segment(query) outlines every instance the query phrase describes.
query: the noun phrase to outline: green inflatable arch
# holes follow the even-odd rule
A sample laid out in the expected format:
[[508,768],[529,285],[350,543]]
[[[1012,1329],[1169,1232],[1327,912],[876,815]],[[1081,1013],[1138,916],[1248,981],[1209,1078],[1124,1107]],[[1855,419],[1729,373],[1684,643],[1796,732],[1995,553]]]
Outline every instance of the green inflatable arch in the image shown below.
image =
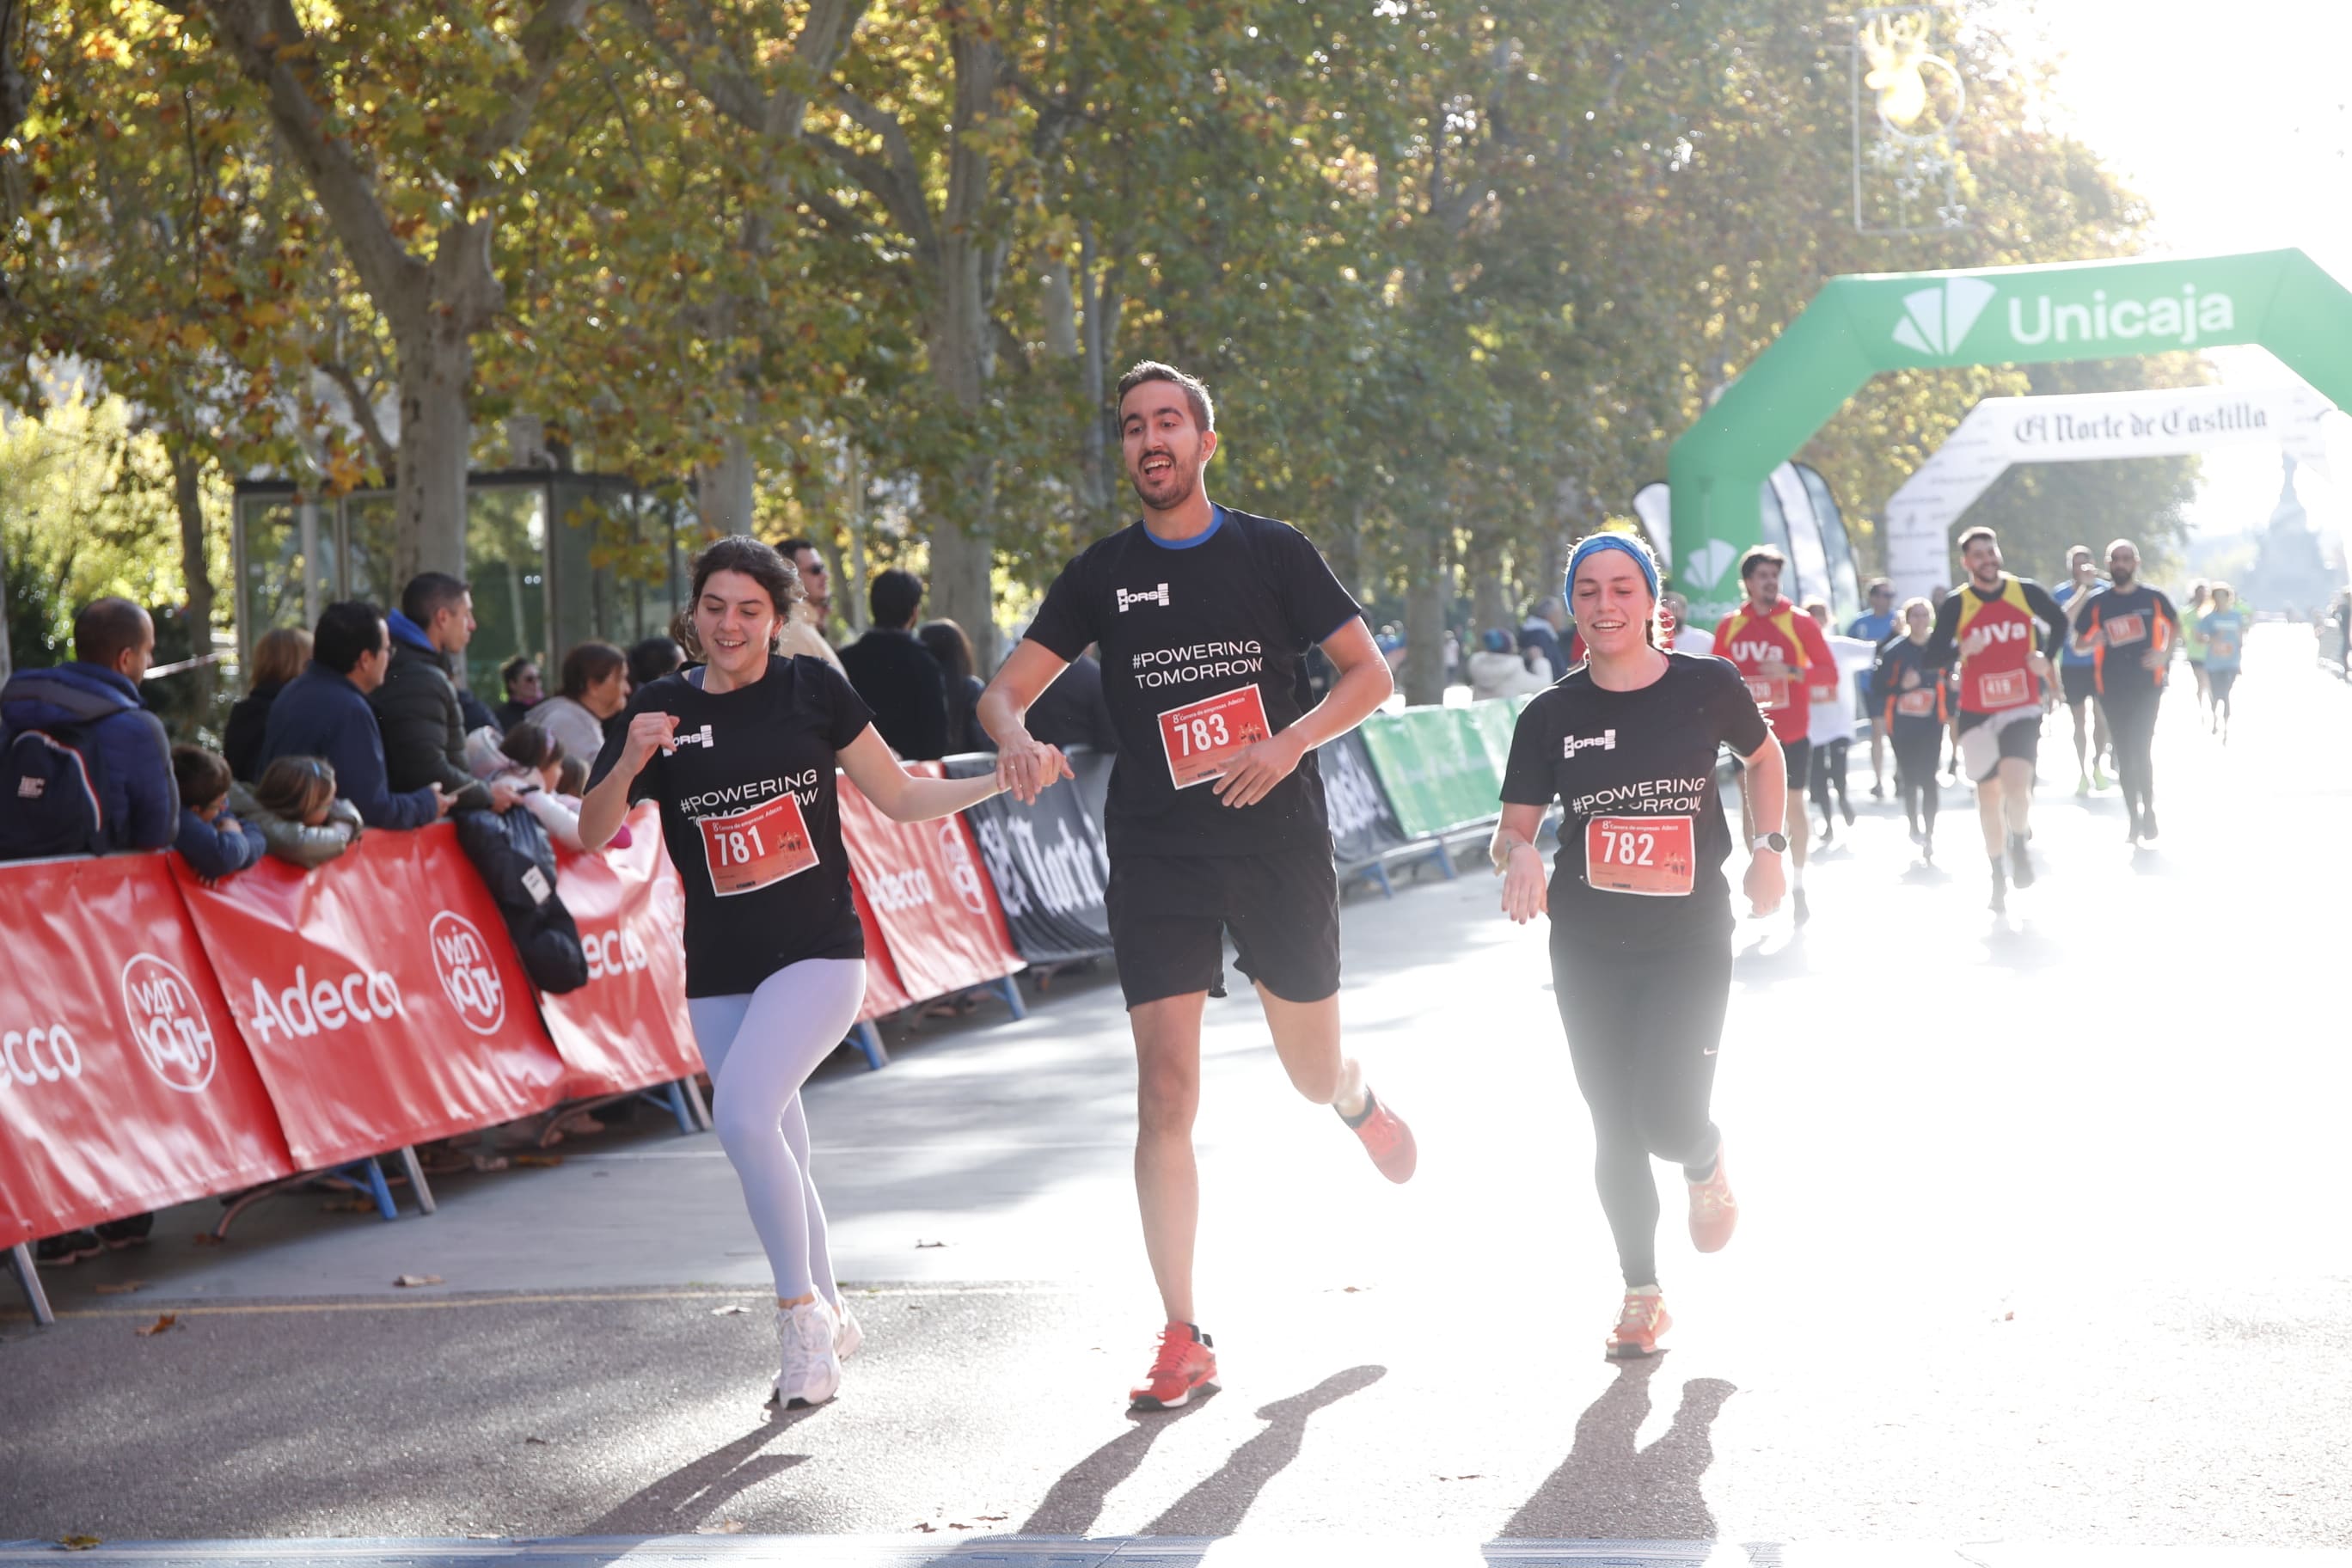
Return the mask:
[[1739,596],[1735,562],[1762,537],[1759,490],[1774,467],[1790,458],[1873,374],[1894,370],[2126,357],[2178,349],[2254,343],[2266,347],[2341,408],[2352,409],[2352,293],[2297,248],[2197,258],[2156,258],[1944,272],[1843,276],[1833,279],[1669,452],[1671,538],[1677,584],[1706,619],[1727,611]]

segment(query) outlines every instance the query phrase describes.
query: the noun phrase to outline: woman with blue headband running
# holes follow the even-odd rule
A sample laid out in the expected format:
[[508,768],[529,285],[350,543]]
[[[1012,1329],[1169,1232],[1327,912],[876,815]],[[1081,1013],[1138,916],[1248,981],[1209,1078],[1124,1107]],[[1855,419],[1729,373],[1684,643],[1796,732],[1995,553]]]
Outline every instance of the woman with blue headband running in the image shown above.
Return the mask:
[[[1730,988],[1734,918],[1725,869],[1733,844],[1714,778],[1720,746],[1742,759],[1759,824],[1781,821],[1787,779],[1779,744],[1739,672],[1724,658],[1667,651],[1657,630],[1658,573],[1649,549],[1633,535],[1603,532],[1581,542],[1567,572],[1568,598],[1589,652],[1588,662],[1529,702],[1517,724],[1492,855],[1506,878],[1503,911],[1519,924],[1548,913],[1555,990],[1579,1085],[1594,1119],[1598,1193],[1617,1247],[1627,1291],[1605,1351],[1612,1359],[1650,1356],[1668,1326],[1654,1252],[1661,1205],[1650,1161],[1679,1163],[1688,1184],[1690,1237],[1698,1251],[1716,1252],[1730,1239],[1738,1214],[1709,1102]],[[1754,841],[1742,885],[1757,913],[1769,913],[1784,897],[1786,838],[1774,832]],[[1549,886],[1534,838],[1555,799],[1565,808]]]

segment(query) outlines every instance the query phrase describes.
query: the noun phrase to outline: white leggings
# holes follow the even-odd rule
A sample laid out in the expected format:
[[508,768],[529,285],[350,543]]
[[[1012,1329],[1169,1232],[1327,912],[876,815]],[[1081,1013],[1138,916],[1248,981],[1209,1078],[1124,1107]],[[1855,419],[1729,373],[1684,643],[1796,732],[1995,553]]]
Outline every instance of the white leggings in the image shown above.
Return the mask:
[[766,978],[753,993],[688,999],[691,1024],[713,1084],[715,1131],[740,1182],[752,1223],[771,1260],[778,1300],[792,1300],[820,1290],[828,1301],[837,1301],[823,1208],[811,1174],[809,1137],[800,1088],[854,1025],[866,991],[863,960],[814,959],[795,963]]

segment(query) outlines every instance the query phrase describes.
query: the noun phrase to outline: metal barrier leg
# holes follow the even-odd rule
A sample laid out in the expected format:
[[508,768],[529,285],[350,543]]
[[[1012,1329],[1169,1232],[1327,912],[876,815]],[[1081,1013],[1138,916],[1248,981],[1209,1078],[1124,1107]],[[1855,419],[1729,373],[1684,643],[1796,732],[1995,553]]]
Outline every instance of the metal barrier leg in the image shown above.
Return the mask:
[[855,1028],[851,1037],[866,1058],[871,1070],[878,1070],[887,1063],[888,1058],[877,1029],[871,1020],[859,1023]]
[[1370,877],[1379,888],[1384,899],[1392,900],[1395,896],[1392,884],[1384,862],[1375,860],[1366,868],[1366,874]]
[[681,1091],[693,1114],[697,1130],[709,1131],[714,1129],[713,1118],[694,1076],[689,1075],[677,1081]]
[[11,1247],[9,1255],[37,1323],[45,1327],[54,1325],[55,1317],[37,1274],[37,1266],[31,1246],[20,1242]]
[[1004,996],[1013,1018],[1017,1021],[1025,1018],[1026,1008],[1020,993],[1017,978],[1009,974],[997,982],[994,987]]
[[413,1146],[403,1146],[398,1152],[404,1172],[411,1186],[421,1215],[429,1215],[436,1213],[436,1202],[418,1158]]
[[377,1160],[373,1156],[352,1163],[347,1169],[366,1189],[374,1199],[382,1217],[389,1221],[398,1218],[398,1212]]
[[1433,857],[1444,878],[1448,880],[1456,879],[1458,874],[1444,841],[1441,838],[1435,841],[1433,847]]

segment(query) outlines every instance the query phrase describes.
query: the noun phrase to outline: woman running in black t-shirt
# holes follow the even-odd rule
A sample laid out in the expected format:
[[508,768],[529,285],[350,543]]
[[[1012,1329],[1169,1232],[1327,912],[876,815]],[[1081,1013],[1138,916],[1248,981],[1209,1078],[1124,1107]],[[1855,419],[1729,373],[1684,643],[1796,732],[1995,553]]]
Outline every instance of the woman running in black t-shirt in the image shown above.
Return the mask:
[[[1728,1242],[1738,1214],[1708,1104],[1730,986],[1734,917],[1724,867],[1733,846],[1714,779],[1719,745],[1741,758],[1754,821],[1781,822],[1787,779],[1779,744],[1736,668],[1722,658],[1662,651],[1656,628],[1657,572],[1649,550],[1631,534],[1603,533],[1585,539],[1570,558],[1566,585],[1590,661],[1529,702],[1517,723],[1492,854],[1506,877],[1503,910],[1519,924],[1549,912],[1555,991],[1579,1084],[1593,1116],[1599,1194],[1618,1249],[1627,1293],[1605,1349],[1611,1358],[1648,1356],[1670,1324],[1657,1282],[1654,1241],[1660,1210],[1651,1158],[1679,1163],[1689,1184],[1689,1226],[1696,1248],[1711,1253]],[[1759,915],[1777,908],[1785,891],[1785,838],[1776,831],[1755,840],[1742,886]],[[1549,889],[1533,838],[1555,798],[1565,807]]]
[[[690,634],[705,666],[656,680],[633,698],[625,731],[604,748],[580,815],[581,841],[592,850],[604,845],[635,801],[658,801],[666,847],[684,885],[687,990],[693,1027],[714,1086],[716,1131],[736,1172],[774,1273],[782,1356],[774,1398],[787,1408],[824,1403],[863,1336],[839,1295],[827,1250],[824,1214],[811,1174],[801,1086],[853,1026],[865,994],[864,946],[841,836],[835,764],[882,814],[902,823],[946,817],[1001,791],[996,775],[954,781],[910,777],[872,728],[870,711],[832,664],[772,651],[802,590],[793,567],[767,545],[742,535],[716,542],[693,564]],[[1067,773],[1056,751],[1046,766]]]

